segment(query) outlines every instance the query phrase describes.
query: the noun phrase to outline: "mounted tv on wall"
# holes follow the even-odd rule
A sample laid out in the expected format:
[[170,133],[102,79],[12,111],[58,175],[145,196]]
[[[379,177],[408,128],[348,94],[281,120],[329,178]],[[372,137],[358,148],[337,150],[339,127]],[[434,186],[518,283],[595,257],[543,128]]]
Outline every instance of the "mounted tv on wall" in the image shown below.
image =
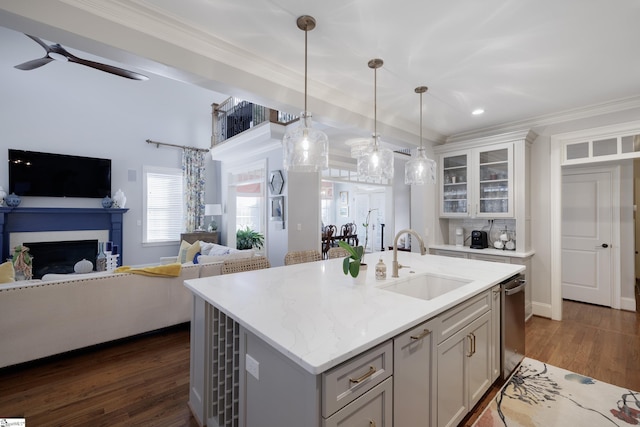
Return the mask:
[[60,197],[103,198],[111,193],[111,159],[106,159],[86,157],[8,149],[9,175],[9,191],[21,196]]

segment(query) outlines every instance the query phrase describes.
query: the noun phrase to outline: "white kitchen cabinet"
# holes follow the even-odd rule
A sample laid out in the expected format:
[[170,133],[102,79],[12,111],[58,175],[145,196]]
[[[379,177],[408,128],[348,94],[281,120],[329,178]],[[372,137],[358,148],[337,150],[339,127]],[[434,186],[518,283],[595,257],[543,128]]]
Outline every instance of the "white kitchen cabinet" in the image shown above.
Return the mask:
[[440,217],[455,217],[510,218],[514,217],[513,200],[513,143],[501,143],[462,151],[458,151],[442,154],[440,158],[440,194]]
[[436,320],[430,320],[394,338],[394,409],[393,418],[395,427],[410,427],[418,425],[424,426],[433,425],[435,414],[433,403],[435,396],[431,391],[435,376],[432,375],[435,351],[435,335]]
[[[537,136],[534,131],[524,130],[486,137],[454,141],[433,148],[439,160],[439,229],[434,235],[434,245],[453,245],[454,231],[456,227],[479,227],[484,220],[495,219],[508,221],[514,224],[509,226],[509,231],[515,231],[516,252],[531,252],[531,145]],[[472,226],[470,219],[474,220]]]

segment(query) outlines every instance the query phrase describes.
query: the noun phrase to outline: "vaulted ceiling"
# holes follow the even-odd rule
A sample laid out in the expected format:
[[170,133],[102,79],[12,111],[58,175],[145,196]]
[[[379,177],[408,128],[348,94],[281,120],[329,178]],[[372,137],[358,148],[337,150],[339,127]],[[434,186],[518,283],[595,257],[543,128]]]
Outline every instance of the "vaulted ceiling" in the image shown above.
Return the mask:
[[[640,104],[640,3],[636,0],[572,0],[554,1],[524,0],[460,0],[456,1],[408,0],[397,2],[378,0],[334,0],[312,1],[288,0],[112,0],[108,2],[93,0],[14,0],[0,4],[0,25],[34,35],[132,67],[138,72],[184,80],[225,95],[239,96],[276,109],[298,114],[304,107],[304,32],[296,27],[296,17],[305,14],[314,16],[318,26],[308,34],[309,108],[335,141],[368,136],[373,128],[374,74],[367,64],[372,57],[385,60],[377,75],[378,130],[396,144],[418,145],[419,99],[413,89],[421,84],[430,87],[424,98],[424,132],[426,139],[437,143],[474,132],[523,127]],[[27,38],[11,51],[16,64],[33,58],[39,47]],[[479,107],[486,111],[481,115],[470,114]]]

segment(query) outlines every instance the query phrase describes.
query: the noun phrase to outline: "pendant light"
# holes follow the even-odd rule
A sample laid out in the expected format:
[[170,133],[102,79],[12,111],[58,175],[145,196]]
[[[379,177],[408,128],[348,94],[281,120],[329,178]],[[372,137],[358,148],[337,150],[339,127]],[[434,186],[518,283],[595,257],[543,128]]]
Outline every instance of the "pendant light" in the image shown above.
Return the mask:
[[423,123],[422,125],[423,114],[422,110],[423,108],[422,95],[429,89],[425,86],[421,86],[414,89],[420,96],[420,146],[417,150],[416,156],[407,162],[405,166],[405,184],[412,185],[422,185],[426,183],[435,183],[436,179],[436,162],[426,156],[425,148],[423,147],[422,134]]
[[299,122],[297,127],[286,132],[283,138],[283,166],[285,170],[295,172],[317,172],[328,168],[328,139],[325,133],[312,127],[312,117],[311,113],[307,111],[307,33],[315,28],[316,22],[314,18],[305,14],[297,19],[297,27],[305,32],[305,78],[304,101],[304,111],[300,114]]
[[378,180],[383,179],[392,180],[394,173],[394,158],[393,153],[390,149],[380,148],[380,137],[377,132],[377,69],[383,65],[383,59],[373,59],[368,62],[368,66],[374,70],[374,132],[368,148],[357,160],[357,165],[358,175],[362,178],[370,180]]

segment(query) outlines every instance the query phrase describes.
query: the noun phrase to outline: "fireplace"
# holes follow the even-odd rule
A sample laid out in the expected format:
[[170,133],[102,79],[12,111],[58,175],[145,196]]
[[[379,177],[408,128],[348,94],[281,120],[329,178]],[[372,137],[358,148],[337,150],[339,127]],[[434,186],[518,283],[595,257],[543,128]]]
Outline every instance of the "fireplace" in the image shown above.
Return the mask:
[[[5,259],[11,256],[12,248],[24,242],[33,242],[79,240],[89,240],[98,239],[102,241],[111,240],[114,245],[118,245],[120,254],[119,263],[124,258],[123,234],[123,215],[129,209],[109,208],[19,208],[0,207],[0,230],[2,237],[0,244],[1,259]],[[18,242],[11,243],[11,237],[21,233],[50,232],[55,233],[68,231],[75,232],[106,233],[105,235],[97,234],[80,237],[76,236],[51,239],[44,239],[33,236],[22,236]],[[92,259],[84,257],[95,263],[95,255]],[[97,251],[97,242],[93,248]]]
[[98,240],[76,240],[72,241],[42,242],[35,242],[31,243],[25,242],[23,245],[29,248],[29,252],[33,258],[32,270],[34,279],[39,279],[46,274],[50,273],[63,274],[73,273],[75,264],[79,261],[83,259],[91,261],[95,268],[95,262],[98,251]]

